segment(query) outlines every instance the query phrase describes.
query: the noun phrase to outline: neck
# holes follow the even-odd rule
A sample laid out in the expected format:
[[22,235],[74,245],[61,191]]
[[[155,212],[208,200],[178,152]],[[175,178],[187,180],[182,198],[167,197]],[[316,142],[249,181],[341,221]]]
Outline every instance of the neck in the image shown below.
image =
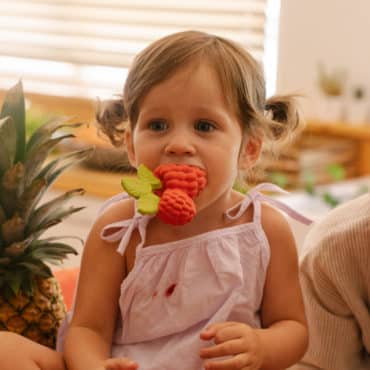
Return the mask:
[[[211,204],[199,210],[191,222],[181,226],[176,226],[164,224],[157,218],[153,218],[150,222],[147,237],[148,245],[164,243],[187,238],[230,225],[232,222],[226,219],[224,215],[226,210],[239,202],[243,199],[243,195],[234,191],[232,191],[225,194]],[[235,223],[239,223],[237,220]]]
[[175,226],[171,227],[178,238],[182,235],[186,237],[192,236],[219,228],[225,227],[230,222],[225,217],[225,211],[239,202],[243,199],[243,195],[235,191],[231,191],[223,195],[211,204],[197,210],[197,213],[191,222],[181,226]]

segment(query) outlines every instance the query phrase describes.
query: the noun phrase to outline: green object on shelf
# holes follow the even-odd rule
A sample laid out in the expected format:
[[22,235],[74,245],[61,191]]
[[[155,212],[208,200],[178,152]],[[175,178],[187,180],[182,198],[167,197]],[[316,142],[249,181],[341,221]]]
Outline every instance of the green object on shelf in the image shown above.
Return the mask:
[[329,174],[334,181],[340,181],[344,179],[345,177],[345,171],[344,167],[338,164],[330,164],[329,166],[328,164],[327,170]]
[[282,188],[285,188],[288,184],[288,177],[282,172],[277,171],[273,172],[269,175],[271,182],[277,185]]

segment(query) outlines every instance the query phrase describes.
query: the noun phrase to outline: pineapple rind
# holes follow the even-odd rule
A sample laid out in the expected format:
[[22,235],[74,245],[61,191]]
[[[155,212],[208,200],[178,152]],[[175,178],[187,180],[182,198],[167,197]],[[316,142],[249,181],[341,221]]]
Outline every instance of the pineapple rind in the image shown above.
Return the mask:
[[7,330],[15,332],[54,349],[57,330],[66,313],[66,308],[61,295],[61,290],[58,281],[53,277],[45,279],[37,278],[34,295],[29,297],[20,291],[17,295],[13,295],[8,301],[4,297],[0,298],[0,330]]

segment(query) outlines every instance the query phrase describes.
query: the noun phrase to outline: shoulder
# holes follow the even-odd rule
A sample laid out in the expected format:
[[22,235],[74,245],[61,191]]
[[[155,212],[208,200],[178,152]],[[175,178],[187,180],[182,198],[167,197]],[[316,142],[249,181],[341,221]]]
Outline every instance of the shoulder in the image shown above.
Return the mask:
[[261,206],[261,224],[269,243],[271,258],[272,261],[277,260],[289,262],[296,264],[297,260],[297,251],[293,234],[290,226],[286,218],[283,213],[268,204],[262,203]]
[[[110,225],[117,222],[129,220],[133,218],[135,213],[135,207],[133,199],[124,199],[113,203],[106,208],[103,212],[99,214],[93,223],[88,234],[84,249],[90,249],[95,251],[102,248],[106,250],[107,249],[115,249],[118,242],[109,242],[105,240],[101,237],[104,229]],[[104,235],[107,236],[113,233],[118,230],[113,227],[104,231]]]
[[286,218],[282,212],[271,206],[265,203],[261,203],[261,224],[264,231],[269,241],[279,239],[277,240],[282,240],[282,238],[288,238],[293,237],[292,231],[290,226]]
[[272,206],[263,202],[261,205],[261,223],[264,230],[266,234],[269,234],[281,231],[281,228],[286,231],[289,231],[290,229],[289,223],[288,223],[286,218],[283,213]]
[[133,199],[123,199],[112,204],[100,214],[98,216],[96,220],[93,225],[93,229],[100,229],[108,225],[119,221],[123,221],[128,220],[134,217],[135,211],[135,205]]

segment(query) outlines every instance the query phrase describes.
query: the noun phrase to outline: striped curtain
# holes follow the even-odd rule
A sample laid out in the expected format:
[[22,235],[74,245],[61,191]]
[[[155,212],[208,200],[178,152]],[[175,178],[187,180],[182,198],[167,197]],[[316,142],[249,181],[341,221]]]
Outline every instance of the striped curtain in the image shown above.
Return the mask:
[[264,51],[267,0],[103,0],[0,0],[0,90],[9,87],[18,79],[22,78],[26,91],[52,95],[76,96],[83,97],[110,96],[121,91],[125,76],[135,54],[154,40],[170,33],[182,30],[193,29],[214,33],[237,41],[247,48],[256,58],[262,62]]

